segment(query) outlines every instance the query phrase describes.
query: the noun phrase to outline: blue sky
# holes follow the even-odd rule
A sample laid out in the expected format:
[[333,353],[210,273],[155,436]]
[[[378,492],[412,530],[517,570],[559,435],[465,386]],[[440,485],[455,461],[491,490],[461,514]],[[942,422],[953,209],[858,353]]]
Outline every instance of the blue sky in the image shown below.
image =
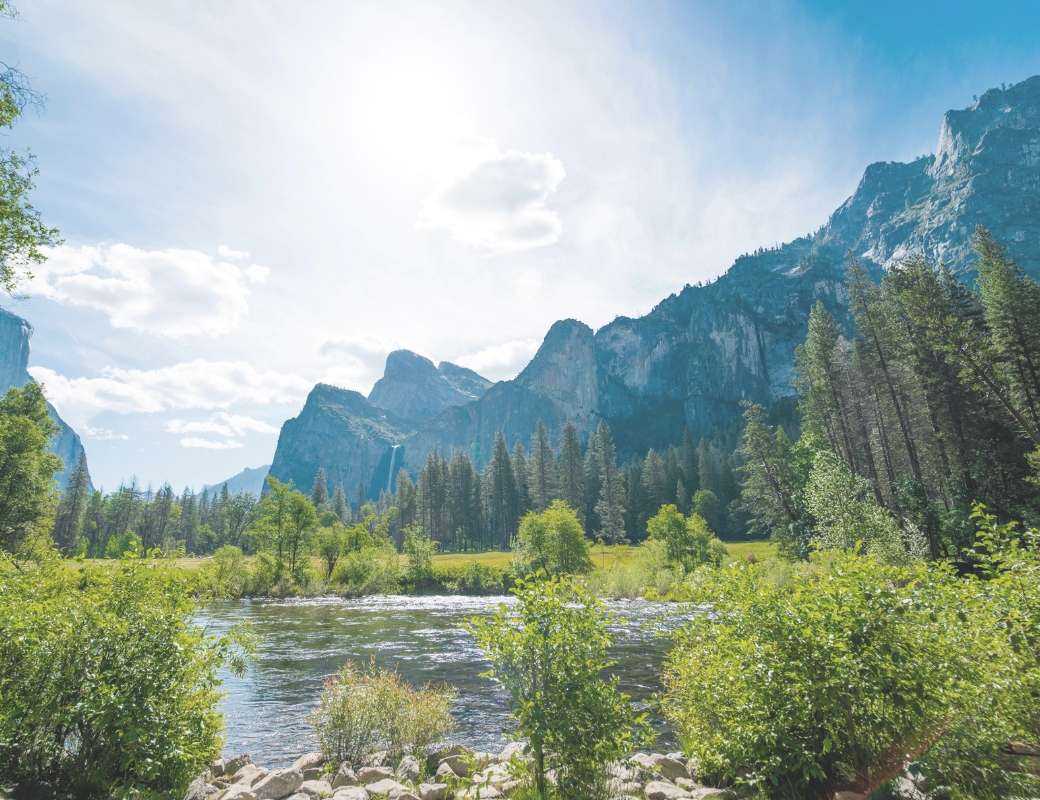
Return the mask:
[[320,380],[368,392],[389,350],[405,347],[503,379],[521,370],[554,320],[573,316],[597,328],[619,315],[644,314],[673,290],[721,274],[738,254],[814,231],[852,191],[868,162],[908,160],[934,150],[944,111],[970,105],[975,94],[1040,73],[1040,5],[1033,3],[559,3],[425,3],[107,2],[25,1],[18,21],[0,23],[2,60],[20,67],[48,97],[44,113],[30,113],[7,138],[11,147],[33,146],[41,172],[34,202],[66,238],[29,289],[31,300],[4,302],[36,327],[30,366],[63,416],[83,435],[95,483],[110,489],[133,474],[144,484],[203,485],[271,460],[281,422],[298,413],[309,387]]

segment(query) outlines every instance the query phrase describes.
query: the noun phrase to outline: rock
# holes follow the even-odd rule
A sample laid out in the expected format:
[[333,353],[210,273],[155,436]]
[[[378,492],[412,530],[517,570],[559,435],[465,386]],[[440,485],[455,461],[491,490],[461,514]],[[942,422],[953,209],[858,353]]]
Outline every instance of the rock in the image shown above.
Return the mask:
[[380,766],[368,766],[360,768],[357,772],[357,779],[360,784],[365,785],[372,784],[384,779],[389,779],[393,777],[394,773],[390,767]]
[[459,777],[453,770],[447,760],[440,762],[435,773],[435,777],[438,782],[453,780]]
[[305,782],[311,780],[320,780],[324,772],[323,768],[318,767],[315,767],[302,770],[303,777]]
[[834,800],[864,800],[869,796],[865,794],[851,791],[839,791],[834,794]]
[[471,754],[450,755],[442,759],[438,765],[438,772],[442,765],[447,764],[455,775],[462,777],[469,777],[471,773],[471,768],[469,762],[475,761],[477,770],[489,764],[487,753],[469,753]]
[[608,781],[608,787],[611,797],[616,797],[632,795],[638,795],[642,792],[643,788],[640,783],[633,781],[621,781],[615,778]]
[[239,755],[225,762],[224,770],[223,774],[233,776],[246,765],[253,764],[251,757],[248,753]]
[[217,787],[210,784],[201,776],[192,781],[187,790],[184,800],[201,800],[218,792]]
[[524,750],[527,745],[527,742],[511,742],[499,753],[498,757],[499,763],[504,763],[509,762],[514,755],[522,759],[526,759],[530,757],[524,755]]
[[488,800],[504,797],[502,792],[492,786],[481,786],[480,788],[472,787],[457,793],[456,796],[457,800]]
[[398,781],[415,783],[420,777],[422,771],[420,763],[418,759],[412,755],[408,755],[403,757],[397,768],[395,774]]
[[321,753],[313,752],[300,757],[293,763],[292,767],[303,772],[309,769],[323,767],[325,763],[325,759]]
[[645,793],[647,800],[680,800],[693,797],[691,793],[671,783],[660,781],[652,781],[645,786]]
[[332,793],[332,788],[331,784],[324,780],[305,780],[299,787],[298,792],[306,795],[311,798],[329,797]]
[[396,796],[396,800],[420,800],[420,798],[414,794],[408,791],[397,795]]
[[736,792],[732,790],[707,787],[700,787],[690,791],[690,793],[694,800],[704,800],[704,798],[714,798],[718,800],[735,800],[738,796]]
[[398,782],[388,778],[384,778],[370,784],[366,784],[364,788],[368,792],[370,796],[376,797],[384,795],[391,800],[395,800],[399,795],[409,792],[408,788]]
[[704,788],[694,780],[687,778],[679,777],[672,780],[676,785],[691,792],[698,789]]
[[[439,370],[429,359],[407,350],[398,350],[390,353],[386,359],[383,377],[375,383],[368,397],[368,402],[414,423],[430,419],[449,407],[465,405],[477,397],[457,388],[443,370]],[[464,371],[485,384],[484,391],[491,383],[474,372],[449,364],[456,371]]]
[[306,794],[302,792],[297,792],[285,799],[286,800],[314,800],[311,796]]
[[504,782],[498,789],[507,797],[512,796],[515,792],[528,784],[528,781],[515,780]]
[[445,800],[448,787],[446,783],[421,783],[418,787],[418,793],[420,800]]
[[669,756],[656,754],[651,758],[662,775],[669,780],[673,781],[677,778],[689,778],[691,777],[685,763],[679,761]]
[[1040,757],[1040,745],[1030,744],[1015,742],[1011,742],[1008,746],[1008,750],[1012,755],[1025,756]]
[[345,763],[341,764],[334,777],[331,786],[335,789],[345,786],[354,786],[359,785],[359,779],[353,770]]
[[256,795],[248,785],[244,783],[237,783],[229,787],[227,791],[220,796],[220,800],[257,800]]
[[269,771],[250,762],[234,773],[233,779],[233,783],[238,784],[254,785],[266,776]]
[[273,770],[252,787],[257,800],[279,800],[293,794],[303,784],[303,776],[300,770],[291,767]]
[[210,765],[210,771],[214,778],[222,777],[225,773],[225,767],[226,763],[224,758],[219,758]]
[[678,752],[667,753],[667,757],[671,758],[684,764],[688,764],[688,759],[682,752]]
[[361,766],[374,767],[393,767],[393,762],[389,752],[384,750],[373,753],[363,757]]
[[334,791],[333,800],[369,800],[369,794],[362,786],[346,786]]
[[657,771],[657,764],[652,755],[637,752],[628,759],[629,763],[644,770],[652,772]]

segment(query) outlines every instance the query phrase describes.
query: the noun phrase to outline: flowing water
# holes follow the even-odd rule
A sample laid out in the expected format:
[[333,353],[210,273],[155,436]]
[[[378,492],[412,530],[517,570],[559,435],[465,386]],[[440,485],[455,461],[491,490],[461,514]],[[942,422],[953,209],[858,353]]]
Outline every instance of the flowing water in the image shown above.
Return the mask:
[[[322,684],[349,659],[365,661],[374,654],[379,664],[391,666],[412,683],[447,683],[459,689],[454,713],[460,726],[453,739],[476,749],[498,751],[505,743],[504,734],[510,729],[505,692],[480,674],[489,668],[470,634],[460,627],[466,619],[491,611],[506,598],[379,596],[351,600],[336,598],[225,601],[207,606],[201,621],[215,634],[238,622],[248,621],[261,639],[256,658],[243,678],[224,672],[226,735],[225,756],[249,752],[255,761],[269,768],[287,764],[316,745],[306,721]],[[680,621],[675,606],[637,601],[609,602],[617,618],[612,627],[616,642],[610,656],[619,663],[611,670],[621,677],[622,690],[640,702],[659,690],[660,666],[670,641],[662,634]],[[669,731],[658,723],[660,744],[670,743]]]

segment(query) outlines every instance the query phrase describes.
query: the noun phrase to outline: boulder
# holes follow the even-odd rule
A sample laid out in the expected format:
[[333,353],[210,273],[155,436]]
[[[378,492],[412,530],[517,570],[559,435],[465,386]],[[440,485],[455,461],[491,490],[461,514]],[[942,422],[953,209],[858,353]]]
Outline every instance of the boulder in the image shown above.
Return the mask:
[[456,794],[457,800],[491,800],[504,797],[503,793],[497,789],[491,786],[481,786],[479,787],[472,787]]
[[637,752],[628,759],[630,765],[633,765],[644,770],[652,772],[657,771],[657,764],[652,755]]
[[305,780],[299,787],[297,791],[311,798],[329,797],[332,793],[332,786],[327,780]]
[[679,777],[672,780],[673,783],[691,792],[698,789],[704,788],[694,780],[687,778]]
[[272,770],[257,783],[252,786],[253,791],[256,796],[257,800],[280,800],[296,792],[303,782],[303,776],[301,771],[291,767]]
[[862,793],[850,791],[840,791],[835,793],[834,800],[864,800],[868,795]]
[[655,765],[658,771],[668,780],[673,781],[677,778],[691,778],[686,764],[667,755],[655,754],[649,758]]
[[438,762],[441,760],[450,756],[457,756],[472,752],[464,746],[456,743],[447,745],[433,754]]
[[365,785],[371,784],[386,779],[391,779],[394,775],[393,771],[390,767],[382,766],[367,766],[360,768],[357,772],[357,779],[360,784]]
[[414,756],[408,755],[403,757],[397,768],[395,775],[398,781],[415,783],[419,779],[422,769],[419,760]]
[[514,755],[522,759],[530,758],[524,755],[524,750],[527,745],[527,742],[511,742],[498,754],[498,761],[501,763],[509,762]]
[[269,771],[250,762],[234,773],[233,780],[233,784],[243,784],[253,786],[267,775]]
[[696,800],[703,800],[710,797],[714,800],[735,800],[738,796],[736,792],[730,789],[723,789],[708,787],[699,787],[691,791],[691,796]]
[[637,795],[641,793],[643,788],[640,783],[633,781],[622,781],[615,778],[608,781],[608,788],[611,797],[617,797],[629,795]]
[[1008,751],[1012,754],[1022,756],[1040,757],[1040,745],[1016,742],[1011,742],[1008,746]]
[[341,764],[334,777],[331,785],[334,790],[344,786],[356,786],[360,783],[358,778],[354,771],[345,763]]
[[410,791],[406,791],[406,792],[396,795],[396,800],[419,800],[421,799]]
[[233,776],[243,767],[249,764],[253,764],[251,757],[248,753],[236,756],[225,762],[224,770],[223,774]]
[[220,796],[220,800],[257,800],[256,796],[248,785],[244,783],[237,783],[229,787],[227,791]]
[[369,800],[369,794],[362,786],[345,786],[333,792],[332,800]]
[[325,759],[321,753],[314,752],[303,755],[293,763],[292,767],[303,772],[309,769],[323,767],[325,763]]
[[438,782],[446,782],[450,780],[454,780],[459,776],[454,772],[449,763],[445,760],[440,763],[437,768],[435,773],[435,777]]
[[217,758],[210,766],[210,771],[213,777],[217,778],[222,777],[225,773],[226,760],[222,758]]
[[408,793],[408,788],[398,782],[388,778],[384,778],[373,783],[368,784],[364,787],[370,796],[377,796],[383,795],[392,800],[396,800],[400,794]]
[[209,796],[215,794],[219,791],[217,787],[210,784],[202,777],[198,777],[192,781],[187,790],[184,800],[203,800]]
[[440,760],[438,767],[438,775],[442,766],[447,765],[456,776],[463,777],[469,777],[471,773],[471,769],[466,760],[472,760],[472,755],[468,758],[463,755],[450,755]]
[[503,783],[498,789],[507,797],[512,796],[515,792],[523,787],[528,785],[527,781],[514,780]]
[[418,795],[421,800],[445,800],[448,788],[446,783],[421,783],[418,787]]
[[285,799],[286,800],[312,800],[311,796],[306,794],[302,792],[297,792]]
[[647,800],[681,800],[692,797],[691,793],[671,783],[660,781],[652,781],[645,786],[645,793]]
[[393,768],[393,762],[389,752],[384,750],[373,753],[363,757],[361,766],[379,767],[381,766]]

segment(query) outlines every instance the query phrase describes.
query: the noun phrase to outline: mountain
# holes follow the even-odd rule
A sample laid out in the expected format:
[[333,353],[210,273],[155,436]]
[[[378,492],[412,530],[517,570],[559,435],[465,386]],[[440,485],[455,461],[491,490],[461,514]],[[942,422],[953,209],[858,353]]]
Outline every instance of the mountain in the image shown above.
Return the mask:
[[375,383],[367,399],[371,404],[411,421],[424,421],[450,407],[463,405],[482,396],[491,383],[470,370],[444,362],[437,368],[429,359],[407,350],[399,350],[390,353],[387,358],[383,377]]
[[568,416],[586,433],[603,417],[609,422],[622,456],[678,442],[686,425],[700,436],[737,421],[745,398],[768,406],[792,394],[794,350],[805,339],[809,309],[819,300],[844,324],[848,323],[844,277],[846,254],[851,249],[876,276],[908,256],[921,254],[971,276],[971,239],[976,223],[986,226],[1033,276],[1040,275],[1040,75],[1008,88],[988,90],[971,108],[946,113],[935,154],[909,163],[879,163],[868,166],[854,193],[815,234],[739,257],[727,272],[709,285],[687,286],[638,319],[619,317],[595,333],[578,320],[555,322],[529,366],[513,380],[494,384],[475,400],[449,404],[429,365],[407,374],[396,364],[387,368],[393,379],[368,398],[331,387],[316,387],[300,416],[284,425],[271,473],[279,477],[292,473],[298,485],[309,487],[319,465],[341,477],[346,487],[363,481],[371,497],[389,483],[400,462],[414,475],[434,448],[447,456],[455,447],[465,447],[479,467],[486,463],[496,431],[502,428],[510,445],[516,438],[528,446],[539,417],[555,440]]
[[263,465],[257,468],[246,468],[232,477],[214,484],[203,486],[203,491],[208,491],[212,494],[220,493],[224,485],[228,487],[229,494],[233,496],[250,493],[257,497],[261,494],[270,465]]
[[[4,309],[0,309],[0,391],[6,393],[11,386],[20,388],[33,379],[27,371],[33,328],[26,320]],[[55,476],[61,488],[64,488],[83,448],[81,440],[74,430],[63,421],[52,406],[48,404],[51,415],[59,426],[59,432],[49,449],[63,459],[64,470]]]

